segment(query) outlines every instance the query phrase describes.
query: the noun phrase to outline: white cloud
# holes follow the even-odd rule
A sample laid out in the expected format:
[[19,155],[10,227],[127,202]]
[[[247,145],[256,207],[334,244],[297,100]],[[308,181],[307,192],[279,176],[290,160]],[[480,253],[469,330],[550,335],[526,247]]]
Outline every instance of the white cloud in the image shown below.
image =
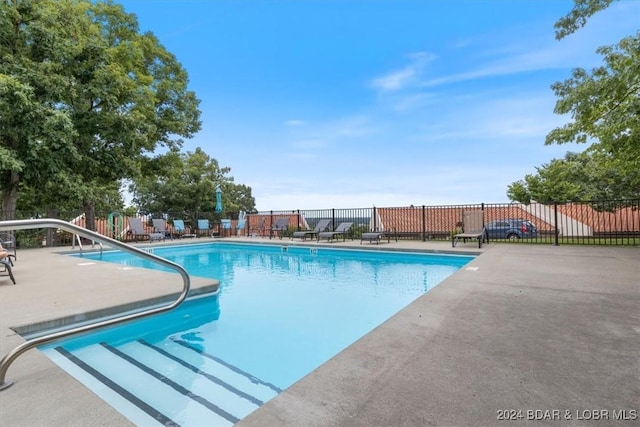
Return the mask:
[[[595,15],[588,20],[587,25],[571,35],[559,41],[555,39],[553,31],[548,30],[537,23],[535,27],[518,29],[519,34],[527,36],[514,38],[515,42],[504,42],[510,39],[509,33],[499,34],[492,34],[490,40],[486,35],[482,37],[482,43],[473,42],[474,46],[481,45],[486,47],[481,51],[475,52],[477,66],[472,70],[422,80],[414,83],[420,87],[431,87],[480,79],[562,68],[571,69],[576,67],[591,68],[602,64],[602,57],[594,52],[599,46],[616,44],[622,37],[633,34],[637,31],[640,12],[640,2],[616,2],[606,10]],[[466,55],[470,53],[454,49],[447,52],[453,57],[461,53]],[[616,26],[612,27],[610,22],[616,22]],[[510,31],[516,31],[513,27]]]
[[414,67],[410,66],[398,71],[396,71],[390,74],[377,78],[372,81],[372,87],[379,89],[386,91],[396,90],[401,88],[411,82],[411,81],[416,75],[416,71]]
[[383,76],[375,78],[371,81],[371,86],[377,90],[386,91],[393,91],[402,89],[415,83],[415,82],[419,77],[427,63],[435,59],[435,55],[425,52],[418,52],[409,55],[410,63],[404,68],[389,73]]
[[417,93],[400,96],[396,99],[392,101],[392,109],[397,113],[404,113],[414,111],[423,107],[429,102],[433,106],[433,101],[438,97],[434,94],[430,93]]
[[290,119],[285,122],[285,125],[291,127],[296,127],[303,126],[307,123],[305,121],[294,119]]

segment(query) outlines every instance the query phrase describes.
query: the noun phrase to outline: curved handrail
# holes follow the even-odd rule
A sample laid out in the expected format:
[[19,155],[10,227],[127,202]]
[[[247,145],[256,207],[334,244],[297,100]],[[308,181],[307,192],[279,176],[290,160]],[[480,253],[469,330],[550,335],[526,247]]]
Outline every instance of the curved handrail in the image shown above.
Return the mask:
[[30,349],[62,338],[97,329],[160,313],[174,309],[184,301],[190,288],[190,278],[186,270],[180,265],[116,240],[67,222],[61,220],[44,218],[42,219],[20,220],[0,221],[0,231],[5,230],[31,229],[38,228],[57,228],[89,238],[112,246],[175,270],[182,276],[184,284],[183,289],[177,300],[170,304],[152,309],[77,327],[45,335],[26,341],[12,350],[0,360],[0,391],[12,386],[13,382],[5,382],[6,372],[11,363],[20,355]]

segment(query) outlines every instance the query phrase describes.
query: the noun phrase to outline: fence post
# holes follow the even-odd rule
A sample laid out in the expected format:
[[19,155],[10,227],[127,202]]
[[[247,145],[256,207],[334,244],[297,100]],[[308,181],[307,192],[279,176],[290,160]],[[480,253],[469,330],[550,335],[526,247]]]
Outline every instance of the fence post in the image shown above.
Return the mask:
[[332,230],[335,230],[335,208],[332,208]]
[[377,220],[376,212],[376,208],[377,207],[373,206],[373,214],[372,212],[373,218],[373,230],[371,231],[378,231]]
[[557,246],[559,245],[559,236],[558,219],[558,215],[557,210],[558,212],[558,206],[557,202],[554,202],[554,236],[554,245]]
[[425,205],[422,205],[422,241],[425,242],[426,240],[426,210]]

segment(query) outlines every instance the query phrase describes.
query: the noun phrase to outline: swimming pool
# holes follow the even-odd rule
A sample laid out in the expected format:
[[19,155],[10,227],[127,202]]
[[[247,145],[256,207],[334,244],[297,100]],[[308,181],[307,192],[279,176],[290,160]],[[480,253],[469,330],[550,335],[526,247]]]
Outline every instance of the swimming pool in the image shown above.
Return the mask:
[[[173,312],[40,348],[44,353],[137,425],[232,425],[370,331],[474,258],[470,256],[348,250],[286,246],[271,246],[216,242],[205,244],[153,248],[154,253],[184,266],[190,275],[220,279],[220,294],[188,301]],[[142,259],[116,251],[103,253],[103,261],[121,263],[133,268],[152,268],[156,266]],[[98,254],[84,257],[100,259]]]

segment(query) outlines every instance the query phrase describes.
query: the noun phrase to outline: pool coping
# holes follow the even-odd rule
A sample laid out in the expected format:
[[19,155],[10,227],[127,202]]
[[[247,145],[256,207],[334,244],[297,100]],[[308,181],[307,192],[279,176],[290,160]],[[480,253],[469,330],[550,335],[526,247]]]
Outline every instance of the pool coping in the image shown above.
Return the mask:
[[[626,354],[638,354],[640,344],[630,325],[637,324],[638,314],[628,308],[640,302],[640,290],[636,282],[640,269],[638,248],[563,247],[506,244],[484,246],[469,268],[459,271],[357,342],[241,421],[238,425],[421,425],[464,425],[495,424],[497,408],[519,407],[537,409],[551,408],[553,403],[541,397],[546,393],[571,410],[580,409],[578,401],[585,407],[619,409],[638,394],[638,387],[624,382],[611,389],[606,384],[623,376],[634,379],[640,365]],[[526,393],[519,382],[508,378],[491,377],[491,372],[502,372],[503,368],[487,357],[488,349],[482,338],[494,346],[503,346],[508,354],[523,357],[508,341],[518,342],[517,330],[500,337],[491,337],[488,332],[502,329],[503,324],[495,324],[496,316],[523,329],[540,328],[557,317],[562,321],[562,306],[571,308],[568,314],[585,317],[589,325],[588,308],[597,310],[603,299],[614,315],[606,328],[617,331],[616,349],[609,346],[599,352],[597,344],[604,326],[596,322],[593,362],[587,366],[598,376],[578,381],[585,364],[575,363],[564,376],[572,379],[559,386],[551,374],[558,374],[553,370],[538,372],[541,379],[534,394]],[[8,425],[132,425],[128,420],[37,351],[30,351],[15,361],[8,373],[15,385],[0,393],[0,419]],[[14,270],[18,284],[14,286],[5,278],[0,280],[0,351],[4,354],[23,340],[9,328],[18,324],[45,320],[53,316],[39,311],[45,306],[58,314],[78,304],[95,309],[104,308],[117,294],[117,289],[98,302],[86,297],[92,292],[77,292],[80,285],[88,283],[94,286],[108,276],[112,282],[127,274],[105,266],[80,273],[71,263],[55,261],[51,256],[56,250],[19,250],[19,259]],[[447,242],[394,242],[382,245],[434,253],[450,252]],[[176,289],[175,274],[136,270],[130,279],[162,280],[166,289]],[[550,299],[558,309],[550,311],[545,318],[538,318],[529,311]],[[536,347],[544,337],[534,336],[532,358],[560,362],[557,354],[540,354]],[[565,333],[557,333],[560,340],[580,338],[586,332],[577,326]],[[483,388],[496,391],[496,395],[476,400],[468,392]],[[359,242],[334,243],[322,246],[359,249]],[[473,386],[450,383],[453,377],[473,379]],[[450,357],[433,365],[424,363],[435,355]],[[605,273],[613,285],[605,290],[599,281]],[[529,278],[541,276],[544,283],[532,287]],[[509,304],[510,298],[521,298],[515,308]],[[267,239],[250,239],[256,243],[268,243]],[[471,251],[467,245],[453,252]],[[498,303],[486,299],[487,295],[498,298]],[[196,280],[199,287],[212,284]],[[574,312],[576,301],[583,310]],[[42,274],[42,266],[47,266],[47,275]],[[474,319],[467,313],[482,314]],[[469,313],[459,311],[464,306]]]

